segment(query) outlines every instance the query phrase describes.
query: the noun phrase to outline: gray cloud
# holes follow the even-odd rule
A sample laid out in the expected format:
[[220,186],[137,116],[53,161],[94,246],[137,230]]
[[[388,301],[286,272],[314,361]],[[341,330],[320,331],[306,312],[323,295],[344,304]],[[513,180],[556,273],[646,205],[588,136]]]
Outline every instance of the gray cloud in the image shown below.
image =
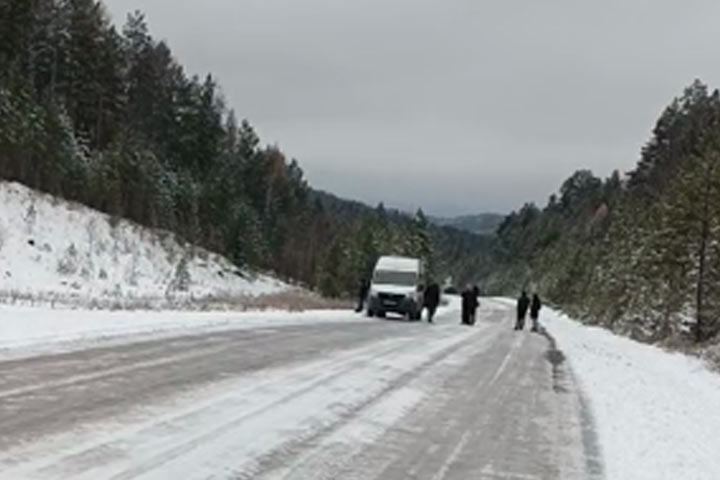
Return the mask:
[[718,59],[720,3],[710,0],[608,0],[601,2],[570,0],[524,1],[439,0],[204,0],[105,0],[118,24],[129,10],[139,9],[146,12],[154,36],[167,39],[180,60],[192,73],[214,72],[223,86],[229,105],[256,126],[266,142],[277,143],[300,162],[312,184],[345,196],[445,214],[493,210],[506,212],[529,200],[542,203],[574,169],[589,168],[605,176],[616,168],[625,171],[633,167],[657,117],[667,103],[697,76],[714,86],[720,84],[720,63]]

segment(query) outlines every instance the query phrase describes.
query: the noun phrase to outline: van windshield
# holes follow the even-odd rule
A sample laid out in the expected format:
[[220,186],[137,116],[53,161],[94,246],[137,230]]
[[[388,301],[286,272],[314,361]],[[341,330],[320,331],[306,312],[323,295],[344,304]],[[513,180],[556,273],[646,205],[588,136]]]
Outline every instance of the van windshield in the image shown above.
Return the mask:
[[395,271],[385,270],[379,270],[374,273],[373,282],[377,284],[387,284],[407,286],[413,286],[416,284],[417,276],[416,272]]

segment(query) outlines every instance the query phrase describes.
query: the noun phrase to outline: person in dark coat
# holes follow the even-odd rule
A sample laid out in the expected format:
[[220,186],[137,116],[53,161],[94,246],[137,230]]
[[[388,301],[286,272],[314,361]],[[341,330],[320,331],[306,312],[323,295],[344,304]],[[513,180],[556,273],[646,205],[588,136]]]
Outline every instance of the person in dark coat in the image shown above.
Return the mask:
[[370,282],[366,279],[361,279],[359,286],[358,299],[358,305],[355,312],[362,312],[369,292],[370,286]]
[[517,304],[517,319],[515,327],[515,330],[523,330],[528,309],[530,304],[530,300],[527,295],[525,291],[522,291],[521,295],[518,299]]
[[479,306],[479,298],[480,294],[479,287],[475,284],[470,291],[471,293],[470,304],[471,310],[470,308],[470,312],[469,325],[475,325],[476,321],[477,310]]
[[434,282],[430,282],[426,289],[424,297],[424,305],[427,309],[428,313],[428,322],[432,324],[435,313],[440,302],[440,288],[438,284]]
[[539,331],[539,323],[538,321],[539,317],[539,313],[542,307],[541,300],[537,294],[533,294],[533,295],[530,307],[530,317],[532,321],[532,331],[535,332]]
[[461,316],[461,324],[466,325],[470,324],[471,296],[472,295],[469,288],[467,288],[462,291],[461,296],[462,303]]

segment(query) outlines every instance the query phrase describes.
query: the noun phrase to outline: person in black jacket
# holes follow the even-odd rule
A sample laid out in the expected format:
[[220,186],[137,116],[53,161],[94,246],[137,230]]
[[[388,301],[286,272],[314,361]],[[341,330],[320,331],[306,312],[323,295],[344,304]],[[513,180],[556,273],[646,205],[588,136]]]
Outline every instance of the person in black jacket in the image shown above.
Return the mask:
[[461,318],[461,325],[469,325],[470,323],[471,298],[471,293],[470,288],[467,288],[462,291],[461,296],[462,303]]
[[530,315],[532,322],[532,332],[539,332],[539,321],[538,323],[540,309],[542,308],[542,304],[539,296],[535,293],[533,295],[530,307]]
[[479,287],[476,285],[470,289],[471,294],[470,303],[470,312],[469,325],[475,325],[476,321],[477,310],[479,306],[479,300],[480,292]]
[[424,304],[427,309],[428,313],[428,322],[432,324],[435,313],[440,302],[440,289],[438,284],[434,282],[430,282],[426,289],[424,296]]
[[463,291],[461,295],[462,301],[462,319],[461,324],[466,325],[472,325],[474,322],[474,318],[478,303],[477,297],[472,286],[468,285]]
[[517,301],[517,319],[515,327],[515,330],[523,330],[528,309],[530,301],[525,291],[522,291],[521,295]]
[[369,292],[370,286],[370,282],[366,279],[361,279],[359,284],[358,301],[358,305],[355,312],[362,312]]

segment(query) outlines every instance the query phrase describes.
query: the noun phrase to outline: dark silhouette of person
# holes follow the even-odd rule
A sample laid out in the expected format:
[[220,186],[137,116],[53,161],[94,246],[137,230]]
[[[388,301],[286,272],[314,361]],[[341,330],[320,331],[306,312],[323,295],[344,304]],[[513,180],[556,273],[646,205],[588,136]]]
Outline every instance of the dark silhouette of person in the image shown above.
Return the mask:
[[532,331],[535,332],[539,331],[539,313],[542,307],[542,303],[537,293],[533,294],[533,295],[530,307],[530,317],[532,321]]
[[469,305],[468,290],[464,289],[461,293],[461,324],[465,326],[468,322],[469,314]]
[[461,324],[466,325],[471,325],[472,317],[474,311],[476,307],[476,300],[473,296],[472,288],[469,286],[464,289],[461,295],[462,301],[462,315]]
[[426,289],[424,297],[424,305],[427,309],[428,313],[428,322],[432,324],[435,313],[440,302],[440,288],[438,284],[434,282],[430,282]]
[[370,282],[366,279],[361,279],[359,286],[358,297],[358,305],[355,312],[362,312],[369,292],[370,286]]
[[480,304],[479,300],[480,292],[479,287],[476,285],[470,290],[471,294],[470,303],[471,308],[470,313],[470,325],[474,325],[476,322],[477,310]]
[[516,320],[515,330],[523,330],[528,309],[530,304],[530,300],[524,290],[521,294],[517,301],[517,322]]

